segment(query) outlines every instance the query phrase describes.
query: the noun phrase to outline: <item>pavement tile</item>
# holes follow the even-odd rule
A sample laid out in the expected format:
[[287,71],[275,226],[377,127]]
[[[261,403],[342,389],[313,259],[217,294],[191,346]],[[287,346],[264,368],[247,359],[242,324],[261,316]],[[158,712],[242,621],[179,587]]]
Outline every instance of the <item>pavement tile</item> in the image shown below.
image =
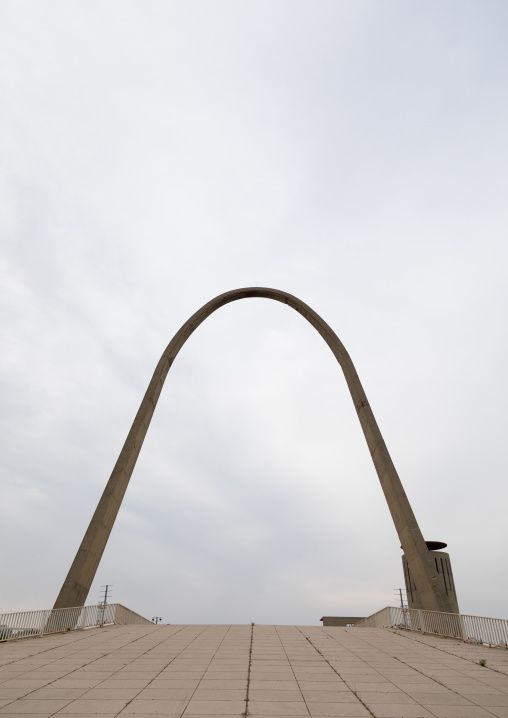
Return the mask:
[[[341,680],[340,676],[334,671],[330,671],[329,673],[300,674],[297,677],[298,682],[312,682],[332,682],[337,680]],[[340,674],[340,670],[338,673]]]
[[275,680],[271,681],[265,680],[258,680],[251,677],[250,684],[250,689],[271,690],[269,689],[282,690],[298,690],[298,683],[293,677],[293,680]]
[[301,691],[297,688],[291,690],[287,690],[255,688],[250,687],[249,692],[249,701],[264,701],[268,702],[291,701],[302,701],[302,696]]
[[223,679],[207,679],[203,678],[199,683],[199,688],[202,689],[212,690],[243,689],[245,692],[247,685],[247,679],[233,679],[229,680]]
[[202,689],[201,684],[192,696],[193,700],[202,701],[216,701],[214,700],[228,701],[245,700],[246,696],[246,686],[240,689]]
[[[79,670],[79,674],[85,677],[95,676],[98,675],[105,678],[117,672],[117,670],[109,669],[103,669],[99,670],[95,663],[88,666],[86,666]],[[121,667],[122,672],[125,668]]]
[[[334,671],[318,673],[310,673],[312,674],[304,673],[299,673],[295,671],[295,677],[297,681],[314,681],[312,680],[320,681],[324,681],[335,680],[340,674],[340,672],[334,672]],[[356,676],[354,680],[357,680]]]
[[376,718],[434,718],[434,714],[430,712],[423,707],[417,704],[376,704],[367,704],[370,710]]
[[38,699],[38,700],[55,699],[64,699],[73,700],[78,698],[89,690],[88,688],[69,688],[55,687],[51,686],[45,687],[29,694],[29,699],[33,700]]
[[461,670],[462,675],[466,676],[473,679],[479,680],[481,681],[483,677],[487,677],[490,673],[490,669],[486,667],[478,667],[480,668],[467,669]]
[[462,686],[454,686],[454,690],[455,690],[463,695],[469,696],[488,695],[507,695],[503,692],[494,687],[483,684],[471,686],[470,683]]
[[459,686],[469,686],[472,688],[485,686],[486,684],[468,678],[463,676],[447,677],[442,678],[436,675],[436,680],[443,684],[448,685]]
[[379,673],[385,676],[390,677],[395,676],[414,675],[417,673],[413,669],[406,666],[402,664],[401,667],[398,667],[386,669],[377,669]]
[[245,700],[220,701],[206,700],[203,701],[192,699],[187,706],[186,712],[197,715],[201,715],[205,714],[214,715],[220,714],[225,715],[238,715],[245,711]]
[[[404,675],[398,676],[394,675],[386,676],[385,677],[392,681],[394,684],[402,686],[408,684],[421,684],[432,685],[436,682],[430,678],[417,673],[413,673],[409,675]],[[444,682],[444,680],[440,682]]]
[[385,693],[366,691],[359,691],[358,695],[362,702],[368,705],[372,703],[398,705],[402,704],[407,705],[414,705],[419,703],[405,693]]
[[100,688],[136,688],[140,690],[150,683],[150,678],[138,679],[116,679],[115,676],[107,679],[99,684]]
[[308,709],[312,717],[313,716],[318,716],[343,717],[351,718],[356,716],[361,717],[365,716],[370,718],[371,715],[367,709],[363,706],[361,702],[357,700],[356,704],[346,703],[308,703]]
[[51,714],[58,711],[70,702],[68,699],[56,700],[38,700],[20,699],[0,709],[0,716],[5,713],[22,714],[30,714],[45,713],[49,712]]
[[125,707],[128,702],[128,699],[102,700],[88,700],[80,698],[69,703],[59,711],[59,715],[80,713],[90,715],[98,713],[110,713],[115,714],[119,712]]
[[492,713],[477,706],[443,706],[433,705],[431,709],[433,715],[437,718],[492,718]]
[[287,701],[270,702],[262,701],[249,701],[248,709],[249,715],[256,716],[265,716],[269,715],[274,716],[308,716],[308,711],[304,701],[293,702]]
[[86,692],[86,694],[81,696],[83,699],[90,700],[114,700],[118,699],[121,700],[125,699],[127,701],[135,698],[141,689],[135,687],[127,688],[126,687],[120,688],[104,688],[101,684],[100,686],[93,688]]
[[23,675],[28,679],[32,680],[43,680],[47,682],[50,682],[60,678],[64,677],[70,673],[69,671],[38,671],[32,672]]
[[277,674],[269,672],[270,673],[257,672],[251,671],[250,677],[251,681],[288,681],[295,680],[295,677],[292,671],[283,674],[278,672]]
[[0,699],[4,700],[5,699],[14,700],[22,697],[29,693],[32,693],[32,689],[20,688],[4,688],[6,689],[0,687]]
[[429,693],[439,693],[446,694],[450,693],[448,688],[434,681],[430,686],[426,684],[404,684],[403,690],[410,695],[419,695]]
[[484,707],[504,707],[508,706],[508,694],[500,694],[498,695],[474,695],[471,699],[474,703]]
[[387,679],[379,673],[375,674],[357,674],[353,676],[341,673],[340,676],[346,683],[354,683],[358,682],[367,683],[391,683],[391,681]]
[[108,671],[104,672],[96,671],[76,671],[66,675],[59,678],[60,681],[77,679],[91,681],[98,680],[102,681],[109,677],[112,674]]
[[482,683],[485,685],[489,685],[495,687],[504,692],[508,692],[508,677],[504,676],[499,676],[493,675],[493,676],[482,679]]
[[388,682],[382,683],[354,682],[350,682],[346,685],[348,685],[350,689],[356,692],[367,691],[388,693],[389,692],[397,693],[401,690],[398,687]]
[[160,673],[160,669],[147,669],[143,667],[139,668],[130,667],[119,670],[113,673],[108,673],[102,676],[104,678],[117,676],[123,679],[133,679],[137,678],[141,679],[146,678],[150,678]]
[[380,672],[374,669],[367,666],[361,666],[354,669],[350,668],[346,669],[336,666],[332,666],[343,676],[348,676],[356,678],[356,676],[373,675],[379,676]]
[[43,687],[49,682],[45,680],[27,680],[16,678],[1,684],[2,689],[19,688],[25,689],[32,690]]
[[120,714],[121,716],[130,715],[145,715],[149,716],[154,715],[181,715],[185,707],[185,701],[165,700],[142,700],[136,699],[123,708]]
[[433,705],[443,705],[466,706],[476,705],[464,697],[453,692],[445,693],[437,693],[430,692],[416,695],[415,697],[418,702],[425,706],[428,706],[431,711]]
[[302,691],[309,690],[314,690],[335,691],[340,690],[345,691],[349,691],[351,690],[348,685],[337,676],[335,681],[330,681],[319,682],[315,681],[299,681],[298,684]]
[[308,673],[329,673],[333,671],[324,660],[317,665],[313,666],[309,666],[299,667],[298,664],[293,665],[295,672]]
[[247,680],[248,672],[247,670],[242,670],[238,671],[231,671],[227,672],[221,671],[208,671],[203,674],[201,674],[203,678],[208,680],[233,679],[243,679]]
[[334,702],[353,702],[351,703],[357,702],[357,698],[353,692],[349,690],[345,691],[330,691],[308,690],[303,690],[303,696],[305,701],[314,703],[319,702],[327,703]]
[[[203,677],[203,672],[188,672],[174,671],[164,670],[157,675],[157,679],[186,680],[191,680],[195,679],[199,680]],[[122,673],[118,673],[117,675],[122,678],[126,675]],[[146,677],[146,674],[140,676],[141,678]]]
[[94,679],[87,679],[67,677],[54,682],[48,687],[55,688],[82,688],[87,689],[95,687],[98,684],[102,682],[101,679],[96,678]]
[[152,687],[152,685],[138,693],[135,699],[144,700],[162,700],[181,701],[185,702],[191,699],[194,689],[168,689]]

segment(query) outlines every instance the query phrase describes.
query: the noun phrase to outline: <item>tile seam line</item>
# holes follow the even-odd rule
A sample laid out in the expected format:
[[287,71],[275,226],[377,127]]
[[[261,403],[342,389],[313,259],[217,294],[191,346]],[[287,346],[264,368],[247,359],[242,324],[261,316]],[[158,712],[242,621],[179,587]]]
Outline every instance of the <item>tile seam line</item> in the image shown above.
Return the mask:
[[[338,670],[334,668],[328,660],[319,650],[313,643],[309,637],[305,635],[301,629],[297,626],[297,630],[299,630],[304,638],[310,643],[317,652],[330,667],[341,679],[347,685],[346,681],[342,677],[338,671]],[[376,718],[374,713],[372,712],[370,708],[359,696],[355,690],[351,689],[348,684],[348,689],[353,693],[359,702],[363,705],[373,718]],[[316,628],[320,631],[320,626]]]
[[254,634],[254,622],[251,625],[251,634],[249,652],[249,657],[248,670],[247,681],[246,696],[245,701],[246,703],[244,715],[244,718],[248,718],[249,714],[249,703],[250,681],[252,661],[252,657]]
[[[401,659],[394,655],[393,658],[409,668],[417,672],[423,676],[432,680],[436,683],[441,685],[448,690],[452,691],[456,695],[469,701],[474,705],[487,712],[494,716],[496,715],[489,710],[485,706],[480,706],[473,700],[466,698],[456,691],[443,683],[437,679],[427,675],[417,668],[411,666]],[[429,712],[433,714],[432,708],[428,706],[424,706],[420,703],[419,703],[418,699],[414,698],[415,701],[423,708]],[[437,715],[436,718],[440,718]],[[399,634],[394,634],[397,635]],[[413,696],[408,696],[411,697]]]
[[[13,704],[14,703],[18,700],[22,699],[26,699],[28,696],[42,688],[46,688],[50,686],[62,678],[62,676],[60,676],[60,677],[48,682],[46,685],[36,688],[25,695],[19,698],[13,700],[12,703],[8,703],[4,706],[2,707],[6,707]],[[73,670],[68,673],[65,677],[69,676],[78,671],[85,665],[87,666],[91,665],[96,661],[101,659],[108,654],[103,654],[103,655],[94,659],[88,663],[82,665],[77,667]],[[149,635],[154,632],[152,631],[148,631],[145,634],[135,641],[130,642],[130,643],[134,643],[141,638],[143,638],[147,635]],[[88,640],[93,637],[89,636],[84,636],[75,640]],[[47,651],[41,651],[36,655],[40,655]],[[54,662],[55,662],[61,659],[54,659],[56,660],[48,664],[49,665],[50,665]],[[73,651],[69,656],[73,655],[78,651]],[[94,634],[93,638],[99,637],[99,633],[95,636]],[[67,703],[65,707],[71,703],[73,699]],[[73,644],[77,641],[72,641],[72,645]],[[31,672],[32,671],[27,671],[27,674]],[[53,648],[46,650],[53,650],[54,646]],[[55,713],[51,714],[55,716]],[[32,670],[36,670],[38,669],[34,669]],[[128,665],[130,664],[125,664]]]

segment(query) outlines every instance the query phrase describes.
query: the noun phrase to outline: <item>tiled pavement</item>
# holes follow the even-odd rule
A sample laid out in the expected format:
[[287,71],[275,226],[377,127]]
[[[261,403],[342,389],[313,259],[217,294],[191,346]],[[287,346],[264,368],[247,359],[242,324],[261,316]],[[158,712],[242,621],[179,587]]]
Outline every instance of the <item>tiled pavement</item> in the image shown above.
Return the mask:
[[[248,716],[357,718],[363,716],[381,718],[508,718],[508,651],[468,645],[456,641],[382,629],[279,626],[118,626],[0,644],[0,718],[27,716],[34,718],[95,716],[104,718],[164,715],[188,718],[211,718]],[[488,661],[485,668],[478,664],[480,658]]]

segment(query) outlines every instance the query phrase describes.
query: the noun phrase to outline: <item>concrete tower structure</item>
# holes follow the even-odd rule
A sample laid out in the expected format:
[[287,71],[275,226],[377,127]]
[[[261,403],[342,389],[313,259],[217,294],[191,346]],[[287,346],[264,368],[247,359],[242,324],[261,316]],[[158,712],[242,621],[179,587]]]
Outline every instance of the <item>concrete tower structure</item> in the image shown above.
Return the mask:
[[[443,551],[439,550],[446,547],[445,543],[433,541],[426,541],[427,547],[434,563],[438,589],[441,594],[446,596],[454,614],[459,612],[457,598],[455,590],[455,586],[449,554]],[[402,557],[403,568],[406,590],[407,601],[409,608],[421,609],[426,608],[422,603],[417,586],[412,576],[410,566],[404,554]]]
[[75,607],[84,605],[134,468],[166,377],[178,353],[191,334],[208,316],[224,305],[237,300],[256,297],[272,299],[286,304],[301,314],[318,332],[329,346],[341,367],[347,383],[396,529],[404,552],[404,561],[419,607],[430,610],[459,613],[455,596],[443,590],[443,580],[436,570],[436,562],[423,537],[350,357],[335,333],[318,314],[296,297],[280,290],[255,287],[229,291],[213,299],[196,312],[178,331],[164,352],[156,368],[118,459],[53,608]]

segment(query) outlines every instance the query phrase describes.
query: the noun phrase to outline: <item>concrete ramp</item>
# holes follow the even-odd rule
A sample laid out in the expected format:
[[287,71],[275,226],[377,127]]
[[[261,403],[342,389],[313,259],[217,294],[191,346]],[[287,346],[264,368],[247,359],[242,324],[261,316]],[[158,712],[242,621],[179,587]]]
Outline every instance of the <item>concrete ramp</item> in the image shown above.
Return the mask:
[[508,716],[508,651],[465,644],[461,641],[379,628],[355,628],[255,625],[130,625],[99,628],[0,644],[0,716],[78,716],[183,716],[187,718],[260,716],[369,718],[432,718],[481,718]]

